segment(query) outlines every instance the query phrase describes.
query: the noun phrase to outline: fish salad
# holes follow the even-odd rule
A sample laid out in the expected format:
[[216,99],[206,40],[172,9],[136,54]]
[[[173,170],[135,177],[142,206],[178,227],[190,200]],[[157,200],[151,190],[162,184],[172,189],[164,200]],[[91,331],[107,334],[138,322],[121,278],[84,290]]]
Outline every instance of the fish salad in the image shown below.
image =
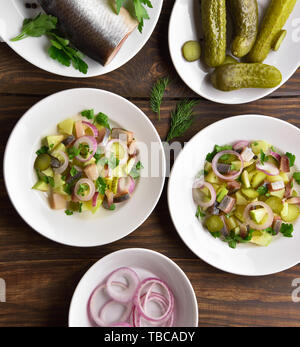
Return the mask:
[[108,118],[104,113],[95,114],[93,110],[86,110],[76,119],[68,118],[57,125],[58,134],[47,136],[42,142],[42,147],[37,151],[34,166],[38,179],[37,183],[32,188],[48,194],[51,208],[55,210],[65,210],[66,215],[72,215],[76,212],[80,213],[86,211],[94,213],[102,206],[109,210],[115,210],[116,204],[127,201],[133,194],[137,180],[140,176],[140,172],[143,167],[138,158],[138,151],[133,132],[124,129],[116,128],[111,129]]
[[240,141],[232,145],[219,146],[215,145],[213,152],[207,154],[204,169],[198,175],[193,185],[193,198],[197,206],[196,217],[200,219],[213,237],[218,238],[228,243],[231,248],[235,248],[238,243],[251,243],[261,246],[268,246],[276,235],[281,234],[286,237],[292,237],[293,229],[293,224],[298,218],[300,214],[300,197],[298,197],[297,187],[300,183],[300,172],[296,172],[295,165],[295,156],[287,151],[285,155],[262,139],[254,142]]

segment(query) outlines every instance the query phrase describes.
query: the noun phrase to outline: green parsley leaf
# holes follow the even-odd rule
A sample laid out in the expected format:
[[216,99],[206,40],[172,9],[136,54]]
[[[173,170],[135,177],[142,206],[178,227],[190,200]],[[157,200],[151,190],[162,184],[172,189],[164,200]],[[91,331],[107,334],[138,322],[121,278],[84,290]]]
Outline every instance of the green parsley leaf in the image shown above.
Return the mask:
[[293,237],[292,233],[293,233],[294,229],[293,231],[293,224],[289,224],[283,223],[282,224],[280,231],[285,237]]
[[264,162],[268,161],[269,157],[264,153],[262,149],[260,151],[260,158],[261,164],[264,164]]
[[210,232],[210,233],[214,238],[218,238],[221,237],[221,233],[219,232]]
[[114,204],[112,204],[109,208],[109,210],[113,211],[114,210],[116,209],[116,205]]
[[274,236],[276,235],[276,233],[272,227],[270,227],[264,230]]
[[295,172],[293,175],[293,177],[299,185],[300,183],[300,172]]
[[73,215],[73,211],[69,210],[65,210],[65,214],[69,216]]
[[259,195],[265,195],[268,191],[268,190],[267,186],[261,186],[257,188],[257,193],[258,191]]
[[78,195],[85,196],[85,192],[88,191],[89,188],[87,184],[80,184],[78,189],[77,192]]
[[287,152],[285,155],[288,157],[289,161],[289,165],[290,167],[294,166],[295,161],[296,157],[296,156],[291,153]]
[[85,117],[90,120],[94,119],[94,110],[92,109],[90,110],[85,110],[81,112],[81,114],[84,118]]
[[[231,145],[227,145],[223,146],[215,145],[213,152],[207,154],[206,159],[206,161],[211,162],[212,162],[213,159],[216,154],[222,151],[227,150],[232,150],[232,146]],[[226,155],[221,156],[223,157]]]
[[70,160],[72,160],[77,156],[80,154],[80,146],[79,148],[73,147],[69,147],[71,148],[67,148],[67,153]]
[[196,216],[198,218],[203,218],[207,215],[202,211],[200,206],[197,207]]
[[104,195],[107,188],[107,185],[105,180],[101,177],[99,177],[96,181],[96,183],[95,183],[97,191],[102,195]]
[[42,146],[37,152],[36,150],[36,154],[39,155],[43,154],[47,154],[49,150],[49,147],[47,146]]
[[103,126],[108,129],[111,130],[110,123],[109,125],[109,120],[108,116],[101,112],[99,113],[95,116],[95,122],[100,125]]
[[76,175],[78,172],[74,166],[73,166],[70,171],[70,175],[73,177],[76,176]]
[[140,161],[135,165],[137,166],[133,167],[129,175],[130,175],[132,178],[137,179],[140,177],[140,171],[144,168],[141,162]]

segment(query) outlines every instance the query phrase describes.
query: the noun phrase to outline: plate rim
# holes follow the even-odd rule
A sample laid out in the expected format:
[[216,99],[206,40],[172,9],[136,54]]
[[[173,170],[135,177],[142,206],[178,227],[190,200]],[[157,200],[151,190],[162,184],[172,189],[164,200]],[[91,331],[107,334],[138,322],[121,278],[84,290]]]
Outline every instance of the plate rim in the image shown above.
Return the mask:
[[[167,198],[169,211],[172,222],[175,229],[183,242],[187,248],[191,251],[200,259],[214,268],[215,268],[224,272],[236,275],[247,277],[258,277],[276,274],[291,268],[299,264],[300,258],[295,264],[294,261],[291,265],[282,267],[276,271],[267,271],[260,273],[256,274],[250,273],[245,273],[230,271],[220,266],[215,266],[212,262],[208,261],[198,254],[195,249],[193,249],[188,245],[183,236],[179,231],[174,221],[173,214],[170,206],[171,197],[170,199],[171,190],[171,186],[173,179],[173,171],[175,167],[177,161],[183,154],[183,152],[186,147],[185,146],[181,152],[178,155],[173,165],[168,182],[167,193]],[[265,115],[259,114],[242,114],[225,118],[211,124],[201,130],[192,137],[189,141],[187,145],[193,140],[197,137],[204,132],[217,125],[219,125],[232,119],[238,119],[246,117],[257,118],[264,118],[271,119],[276,122],[280,123],[295,129],[300,133],[300,129],[294,125],[288,122],[281,119]]]
[[84,274],[80,279],[76,286],[71,299],[69,307],[68,320],[68,327],[74,327],[70,325],[71,317],[71,310],[74,305],[75,297],[79,288],[88,276],[89,272],[98,266],[97,265],[108,258],[113,257],[117,254],[124,253],[129,253],[133,251],[143,252],[151,254],[161,258],[172,264],[176,269],[176,270],[180,272],[185,279],[191,290],[193,300],[196,308],[195,313],[196,311],[196,317],[194,317],[196,322],[196,327],[198,327],[199,321],[199,309],[198,302],[195,291],[191,282],[187,275],[176,262],[167,256],[157,251],[151,249],[135,247],[129,248],[131,247],[119,250],[110,253],[98,260],[91,266],[87,270]]
[[[4,42],[17,54],[23,59],[32,65],[42,70],[47,72],[58,76],[62,76],[68,78],[83,78],[83,79],[101,76],[103,76],[116,70],[122,67],[134,58],[144,47],[151,37],[156,27],[162,12],[163,2],[165,0],[160,0],[157,4],[157,17],[153,23],[153,27],[146,36],[144,33],[144,37],[142,41],[141,40],[141,45],[139,49],[134,53],[129,53],[128,57],[120,64],[116,67],[108,70],[104,72],[98,73],[97,72],[89,74],[87,73],[86,75],[78,72],[75,70],[76,74],[78,73],[78,75],[72,76],[71,74],[67,74],[60,72],[50,70],[43,66],[39,64],[33,63],[30,59],[23,56],[19,50],[15,49],[15,42],[11,42],[10,40],[6,40],[3,38]],[[98,62],[91,58],[96,64],[103,68],[103,66]],[[13,6],[14,8],[14,4],[10,4]],[[145,25],[148,23],[146,21]],[[70,68],[74,69],[72,66]]]
[[[172,10],[169,22],[168,33],[168,43],[170,56],[174,67],[181,80],[182,80],[187,87],[199,96],[207,100],[223,105],[240,105],[249,103],[260,100],[268,96],[280,88],[289,81],[289,80],[295,73],[298,69],[300,65],[300,57],[298,63],[294,70],[289,74],[286,79],[281,82],[277,87],[273,88],[262,88],[266,89],[266,93],[258,97],[254,97],[248,100],[244,101],[238,100],[240,101],[221,101],[215,98],[211,97],[205,96],[190,86],[188,81],[180,71],[175,63],[174,54],[173,50],[171,48],[171,28],[174,21],[173,17],[175,16],[176,6],[183,0],[176,0],[172,9]],[[248,89],[253,89],[252,87]],[[258,88],[253,88],[256,89]]]
[[[147,115],[138,107],[134,103],[119,95],[102,89],[92,88],[73,88],[60,91],[43,98],[30,107],[20,118],[14,126],[12,131],[10,134],[5,147],[3,159],[3,173],[4,183],[9,199],[15,210],[22,219],[31,229],[47,239],[62,245],[80,248],[89,248],[102,246],[116,242],[128,236],[140,227],[150,216],[156,207],[160,199],[165,185],[166,171],[166,158],[161,139],[155,127]],[[8,150],[11,145],[11,143],[14,139],[14,135],[17,128],[22,123],[23,119],[32,113],[32,109],[37,108],[42,103],[61,94],[70,93],[73,91],[92,91],[99,93],[104,93],[116,97],[124,102],[124,101],[134,107],[143,117],[152,129],[155,135],[159,140],[160,147],[162,158],[162,171],[160,191],[156,198],[155,203],[151,209],[144,215],[139,224],[124,235],[108,242],[92,245],[85,244],[79,245],[72,242],[67,243],[60,241],[58,241],[53,237],[46,235],[32,226],[31,221],[24,216],[15,205],[13,197],[8,186],[6,178],[8,174],[7,170],[8,154]]]

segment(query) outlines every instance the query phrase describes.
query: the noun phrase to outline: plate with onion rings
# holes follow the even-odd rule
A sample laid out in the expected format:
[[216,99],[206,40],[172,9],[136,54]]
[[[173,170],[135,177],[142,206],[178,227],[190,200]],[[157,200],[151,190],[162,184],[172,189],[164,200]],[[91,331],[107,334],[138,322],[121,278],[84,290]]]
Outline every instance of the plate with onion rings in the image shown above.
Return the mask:
[[69,327],[198,327],[198,305],[193,288],[189,280],[182,270],[171,260],[165,256],[152,250],[131,248],[118,251],[105,256],[90,268],[80,281],[74,293],[69,310]]
[[[6,187],[11,201],[22,218],[35,230],[44,236],[54,241],[71,246],[87,247],[104,245],[120,239],[131,233],[145,221],[156,205],[161,194],[165,178],[165,157],[160,138],[155,128],[147,116],[138,108],[130,102],[116,94],[96,89],[73,89],[57,93],[42,100],[35,105],[19,120],[11,134],[7,144],[4,159],[4,175]],[[136,158],[125,140],[115,140],[119,133],[133,137],[130,142],[135,144]],[[150,155],[153,144],[155,144],[155,152]],[[153,166],[155,166],[155,175],[150,174]],[[125,173],[129,166],[129,161],[133,161],[130,169]],[[93,119],[98,118],[99,123]]]
[[176,159],[170,176],[168,188],[168,201],[170,213],[174,224],[182,240],[197,256],[216,268],[235,274],[249,276],[260,276],[276,273],[287,269],[299,263],[300,231],[299,217],[300,211],[299,185],[300,181],[299,163],[300,153],[298,145],[300,130],[287,122],[263,115],[243,115],[225,119],[208,126],[192,138]]

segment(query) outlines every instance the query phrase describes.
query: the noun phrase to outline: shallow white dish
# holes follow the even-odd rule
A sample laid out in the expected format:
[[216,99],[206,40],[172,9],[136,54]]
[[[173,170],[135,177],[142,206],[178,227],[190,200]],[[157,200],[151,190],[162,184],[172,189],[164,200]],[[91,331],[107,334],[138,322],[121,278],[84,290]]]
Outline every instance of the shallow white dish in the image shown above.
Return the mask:
[[214,239],[198,220],[195,216],[196,206],[192,197],[192,185],[197,174],[203,167],[207,153],[212,152],[215,144],[221,145],[230,144],[240,140],[265,140],[284,152],[291,152],[297,156],[295,165],[299,168],[300,151],[299,142],[300,130],[287,122],[270,117],[258,115],[243,115],[230,118],[214,123],[201,131],[191,139],[179,155],[174,164],[168,186],[168,200],[169,208],[173,222],[180,236],[186,245],[199,257],[211,265],[224,271],[241,275],[254,276],[265,275],[279,272],[289,268],[300,262],[300,221],[294,222],[294,229],[293,238],[286,238],[281,235],[277,236],[268,247],[261,247],[251,244],[238,244],[236,249],[229,248],[228,244],[218,239]]
[[51,59],[47,53],[48,41],[46,37],[36,38],[29,38],[16,42],[11,42],[10,39],[18,35],[22,26],[23,18],[31,18],[42,10],[39,8],[36,10],[26,9],[24,4],[29,1],[23,0],[9,0],[7,1],[0,1],[0,35],[5,42],[17,53],[32,64],[42,69],[52,73],[68,77],[90,77],[102,75],[117,69],[129,61],[139,52],[149,39],[158,21],[162,8],[163,0],[152,0],[153,8],[147,8],[150,18],[149,20],[145,20],[144,28],[142,34],[136,29],[129,37],[111,63],[104,67],[95,61],[87,57],[84,58],[89,67],[87,75],[85,75],[76,70],[72,67],[66,67]]
[[[201,21],[199,1],[195,0],[176,0],[172,13],[169,26],[169,47],[172,60],[177,71],[184,82],[197,94],[209,100],[220,103],[227,104],[241,104],[257,100],[265,96],[270,94],[277,89],[289,79],[299,67],[300,63],[300,2],[298,1],[290,17],[285,26],[287,31],[287,35],[278,52],[271,52],[264,63],[276,66],[281,71],[283,78],[282,82],[278,87],[271,89],[245,89],[228,92],[223,92],[214,88],[209,80],[208,74],[208,70],[201,61],[191,63],[184,60],[181,49],[183,44],[187,41],[201,39]],[[258,0],[260,16],[264,12],[270,0]]]
[[174,326],[181,327],[198,327],[198,306],[195,294],[192,286],[189,280],[182,270],[172,260],[161,254],[152,250],[136,248],[129,248],[112,253],[106,256],[93,265],[85,274],[79,283],[74,293],[71,303],[69,313],[69,327],[91,327],[87,312],[87,304],[90,296],[95,287],[99,284],[114,270],[120,267],[131,267],[136,271],[141,280],[148,277],[157,277],[165,281],[173,292],[175,300],[176,310]]
[[[147,218],[153,210],[157,203],[161,194],[165,178],[165,156],[158,133],[146,115],[134,105],[125,99],[115,94],[96,89],[72,89],[55,94],[44,99],[32,107],[19,121],[12,132],[8,141],[4,157],[4,175],[6,187],[10,198],[14,206],[22,218],[35,230],[46,237],[57,242],[69,245],[82,247],[97,246],[110,243],[124,237],[139,227]],[[57,132],[56,127],[59,122],[69,117],[74,116],[83,110],[92,108],[98,112],[103,112],[109,116],[112,125],[128,129],[134,132],[137,141],[143,142],[144,150],[138,145],[141,151],[140,160],[145,165],[131,200],[119,205],[115,211],[107,211],[102,208],[94,216],[90,213],[85,213],[68,216],[62,211],[55,211],[50,208],[45,194],[31,189],[37,179],[33,168],[35,157],[35,153],[41,146],[41,141],[43,137]],[[151,165],[151,156],[147,156],[152,144],[156,145],[158,156],[154,158],[155,166],[158,170],[156,177],[148,177],[148,170]]]

